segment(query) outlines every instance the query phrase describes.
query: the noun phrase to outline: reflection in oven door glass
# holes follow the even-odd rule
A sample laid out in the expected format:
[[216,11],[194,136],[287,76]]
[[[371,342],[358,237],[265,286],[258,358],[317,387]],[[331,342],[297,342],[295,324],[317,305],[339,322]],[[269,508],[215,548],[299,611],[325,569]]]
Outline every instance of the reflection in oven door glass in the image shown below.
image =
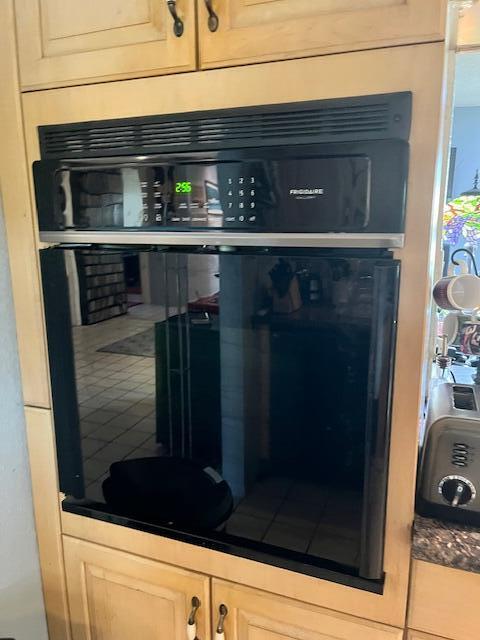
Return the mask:
[[[304,554],[305,558],[328,560],[356,569],[359,562],[364,483],[366,417],[374,300],[374,268],[372,260],[294,255],[201,254],[187,253],[77,251],[66,255],[69,280],[86,498],[111,512],[132,519],[197,534],[204,532],[215,539]],[[95,177],[82,177],[92,193],[95,189]]]

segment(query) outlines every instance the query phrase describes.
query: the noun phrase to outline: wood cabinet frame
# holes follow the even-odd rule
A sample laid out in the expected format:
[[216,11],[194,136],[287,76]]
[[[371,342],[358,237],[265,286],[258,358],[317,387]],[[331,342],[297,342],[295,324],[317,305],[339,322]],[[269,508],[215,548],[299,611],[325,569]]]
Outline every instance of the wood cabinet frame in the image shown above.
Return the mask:
[[[218,70],[181,76],[176,75],[23,94],[24,121],[29,165],[39,157],[37,126],[41,125],[218,108],[405,91],[413,91],[413,113],[405,247],[395,254],[402,260],[402,267],[392,427],[386,531],[385,562],[386,579],[384,596],[377,595],[183,543],[67,513],[61,513],[63,533],[205,573],[221,579],[243,584],[400,628],[405,622],[410,556],[410,541],[413,510],[419,415],[422,401],[422,378],[431,278],[429,248],[432,230],[432,212],[437,215],[440,180],[439,156],[445,104],[443,99],[446,43],[433,43]],[[34,357],[35,366],[23,373],[31,386],[45,366],[44,351]],[[32,296],[28,303],[32,313],[38,313],[38,300]],[[36,453],[32,458],[32,465],[43,465]],[[17,272],[23,267],[18,259],[13,266]],[[55,474],[55,469],[44,467],[46,475]],[[49,403],[46,394],[41,402]]]

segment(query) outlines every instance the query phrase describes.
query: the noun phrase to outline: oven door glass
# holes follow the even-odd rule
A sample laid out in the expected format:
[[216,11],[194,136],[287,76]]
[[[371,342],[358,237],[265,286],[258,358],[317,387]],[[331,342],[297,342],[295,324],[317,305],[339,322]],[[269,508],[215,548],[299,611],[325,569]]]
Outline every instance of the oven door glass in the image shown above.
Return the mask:
[[63,508],[137,527],[309,573],[325,572],[381,580],[395,322],[399,268],[397,261],[352,252],[274,251],[141,250],[86,249],[41,251],[61,488],[67,495]]

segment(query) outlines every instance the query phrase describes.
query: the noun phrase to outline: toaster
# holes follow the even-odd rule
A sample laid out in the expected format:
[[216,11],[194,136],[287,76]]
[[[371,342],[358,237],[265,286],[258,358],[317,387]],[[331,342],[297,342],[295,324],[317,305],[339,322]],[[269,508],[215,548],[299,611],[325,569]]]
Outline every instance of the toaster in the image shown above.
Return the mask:
[[420,468],[419,487],[417,495],[417,512],[422,515],[480,526],[480,388],[474,385],[443,383],[433,388],[430,396],[427,413],[426,428]]

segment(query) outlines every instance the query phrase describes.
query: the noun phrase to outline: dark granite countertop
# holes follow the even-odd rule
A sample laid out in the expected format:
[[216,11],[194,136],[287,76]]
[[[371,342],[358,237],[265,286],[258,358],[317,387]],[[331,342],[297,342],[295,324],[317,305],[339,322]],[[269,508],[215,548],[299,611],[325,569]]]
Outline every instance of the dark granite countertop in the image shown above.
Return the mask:
[[414,522],[413,541],[412,553],[414,558],[453,568],[480,573],[480,528],[453,523],[445,522],[434,519],[422,517],[417,515]]

